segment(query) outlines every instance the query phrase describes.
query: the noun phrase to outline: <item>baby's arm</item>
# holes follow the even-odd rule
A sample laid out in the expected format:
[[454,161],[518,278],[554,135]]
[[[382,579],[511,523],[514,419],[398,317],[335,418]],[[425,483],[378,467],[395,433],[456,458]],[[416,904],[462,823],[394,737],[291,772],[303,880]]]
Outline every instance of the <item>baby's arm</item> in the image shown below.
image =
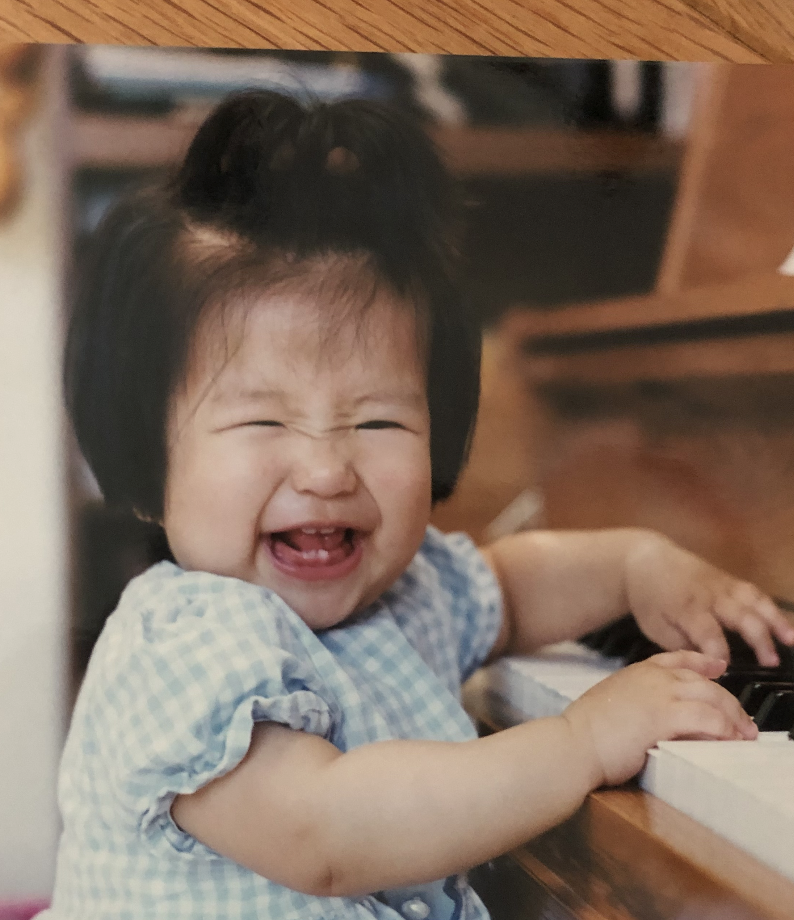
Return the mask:
[[526,653],[553,642],[578,637],[631,611],[647,636],[666,649],[694,648],[727,661],[729,653],[722,627],[739,631],[765,665],[778,664],[771,635],[788,644],[794,643],[794,629],[769,598],[751,584],[735,578],[680,547],[658,533],[637,527],[587,532],[530,532],[504,537],[482,551],[501,582],[505,614],[502,630],[491,655]]
[[731,696],[707,679],[721,674],[724,664],[692,652],[663,654],[609,678],[558,717],[536,720],[482,739],[465,742],[392,741],[370,744],[342,754],[324,739],[271,723],[257,723],[248,755],[236,769],[190,796],[177,796],[171,811],[177,824],[206,845],[269,879],[307,893],[324,896],[351,896],[438,879],[490,859],[565,819],[579,807],[588,792],[605,782],[620,782],[640,769],[647,750],[660,739],[681,736],[727,738],[753,737],[756,729]]

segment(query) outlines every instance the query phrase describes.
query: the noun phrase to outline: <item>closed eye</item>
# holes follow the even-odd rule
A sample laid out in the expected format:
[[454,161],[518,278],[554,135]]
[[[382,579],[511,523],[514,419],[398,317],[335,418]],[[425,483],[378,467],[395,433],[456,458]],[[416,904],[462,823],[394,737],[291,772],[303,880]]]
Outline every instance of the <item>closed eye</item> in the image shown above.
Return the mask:
[[246,425],[258,427],[283,427],[283,424],[277,421],[273,420],[255,420],[245,423]]
[[396,422],[385,420],[372,420],[360,424],[355,427],[360,430],[400,429],[404,429],[404,426]]

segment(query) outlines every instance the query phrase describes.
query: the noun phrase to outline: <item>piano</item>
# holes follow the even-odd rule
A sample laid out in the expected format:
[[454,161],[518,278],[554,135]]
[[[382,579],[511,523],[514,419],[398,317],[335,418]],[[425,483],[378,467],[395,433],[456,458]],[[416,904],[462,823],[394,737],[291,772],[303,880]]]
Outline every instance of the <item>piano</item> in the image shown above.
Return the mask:
[[[657,529],[699,555],[788,602],[794,601],[794,181],[789,152],[794,141],[794,68],[719,65],[705,72],[681,170],[677,197],[654,291],[633,297],[545,309],[520,307],[501,329],[514,346],[515,363],[527,399],[533,478],[527,483],[542,509],[531,526],[565,530],[637,525]],[[669,742],[652,751],[640,780],[620,788],[595,791],[569,820],[473,875],[496,920],[788,920],[794,918],[794,758],[791,657],[775,672],[756,668],[734,641],[732,672],[722,680],[762,726],[762,740],[755,742]],[[582,643],[548,649],[531,660],[506,660],[480,673],[467,689],[466,704],[484,733],[557,711],[614,668],[653,652],[626,620]]]
[[[733,661],[720,681],[752,712],[762,730],[757,742],[672,741],[652,750],[639,780],[619,789],[596,791],[574,817],[499,861],[475,871],[474,878],[496,920],[631,918],[635,920],[745,918],[794,918],[794,739],[794,711],[779,703],[779,694],[794,693],[794,652],[778,645],[781,661],[777,668],[759,668],[750,649],[736,636],[729,636]],[[618,668],[658,652],[629,616],[576,642],[559,643],[532,656],[505,658],[481,672],[467,689],[467,705],[485,733],[528,719],[559,714],[569,703]]]

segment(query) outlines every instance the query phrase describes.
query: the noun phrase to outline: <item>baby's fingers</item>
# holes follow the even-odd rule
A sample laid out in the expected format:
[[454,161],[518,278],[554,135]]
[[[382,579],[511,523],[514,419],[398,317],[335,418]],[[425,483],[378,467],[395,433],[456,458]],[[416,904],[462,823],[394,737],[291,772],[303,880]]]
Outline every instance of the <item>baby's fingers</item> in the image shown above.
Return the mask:
[[776,604],[768,596],[762,595],[756,607],[760,614],[766,620],[772,631],[783,644],[787,645],[794,645],[794,626],[790,618],[786,617]]
[[[750,739],[757,737],[758,730],[755,724],[748,714],[743,711],[737,699],[717,684],[692,675],[695,679],[684,679],[677,685],[677,696],[680,701],[702,703],[709,707],[715,712],[720,714],[730,727],[729,733],[719,737],[736,737]],[[687,673],[691,676],[691,672],[682,672],[681,678]]]
[[768,608],[765,604],[762,610],[762,615],[764,616],[772,631],[783,644],[790,646],[794,645],[794,625],[789,618],[784,615],[774,602],[767,598]]
[[656,664],[669,669],[687,669],[711,680],[717,678],[724,672],[727,665],[727,660],[708,656],[700,652],[689,650],[680,650],[671,652],[663,652],[646,659],[648,663]]
[[704,610],[698,610],[689,617],[676,624],[692,645],[710,657],[727,661],[729,657],[729,649],[727,641],[718,621],[710,611]]
[[776,666],[780,661],[773,642],[773,635],[786,645],[794,644],[794,628],[771,599],[753,585],[745,582],[738,582],[728,596],[719,600],[715,605],[715,612],[726,625],[736,630],[755,651],[760,663],[769,666]]
[[759,731],[751,719],[748,725],[742,721],[738,722],[727,712],[704,701],[687,699],[679,701],[675,706],[671,715],[671,730],[669,736],[672,739],[721,740],[754,740]]
[[738,621],[735,628],[750,647],[754,649],[757,658],[760,664],[769,667],[779,666],[780,660],[771,635],[769,626],[753,612],[745,612]]

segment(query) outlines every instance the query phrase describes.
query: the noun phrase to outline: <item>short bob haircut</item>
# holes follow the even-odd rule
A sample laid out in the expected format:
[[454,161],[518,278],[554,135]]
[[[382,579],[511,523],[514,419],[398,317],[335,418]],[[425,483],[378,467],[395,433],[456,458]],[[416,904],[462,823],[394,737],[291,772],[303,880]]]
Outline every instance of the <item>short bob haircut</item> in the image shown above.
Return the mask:
[[80,446],[107,502],[161,522],[167,469],[167,422],[171,395],[184,376],[197,324],[209,309],[267,293],[268,289],[336,264],[334,297],[319,300],[331,330],[343,311],[373,296],[372,284],[383,284],[414,308],[426,362],[431,431],[432,501],[444,500],[452,493],[469,449],[479,398],[480,331],[460,292],[457,247],[461,210],[456,187],[422,128],[390,106],[360,100],[305,106],[276,92],[252,91],[230,96],[204,121],[176,174],[158,186],[134,193],[114,206],[97,231],[79,283],[66,345],[65,384],[67,405]]

